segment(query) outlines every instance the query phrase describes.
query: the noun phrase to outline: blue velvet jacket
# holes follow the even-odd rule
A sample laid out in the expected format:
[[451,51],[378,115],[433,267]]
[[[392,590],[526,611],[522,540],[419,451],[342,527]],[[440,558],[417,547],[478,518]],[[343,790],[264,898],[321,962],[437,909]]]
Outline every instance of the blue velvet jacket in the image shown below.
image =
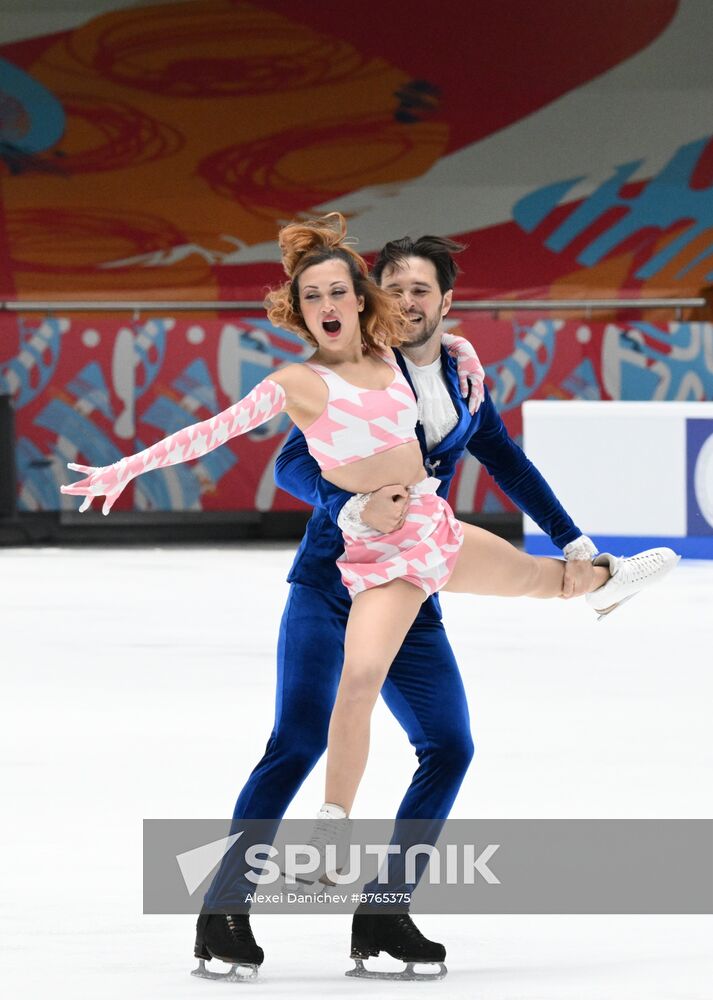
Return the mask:
[[[474,416],[469,413],[466,399],[461,396],[456,362],[442,347],[442,362],[452,400],[459,417],[457,425],[431,452],[427,451],[423,429],[419,422],[416,432],[423,453],[426,470],[442,481],[437,494],[446,499],[457,464],[466,449],[479,460],[507,496],[542,528],[560,549],[582,533],[564,509],[542,475],[510,437],[486,387],[484,400]],[[275,479],[278,487],[314,507],[287,580],[346,596],[336,564],[344,549],[341,532],[335,522],[343,506],[353,495],[332,485],[321,476],[319,467],[308,451],[304,435],[294,427],[276,460]],[[401,355],[396,351],[396,357],[412,389],[413,384]],[[432,611],[440,615],[437,600],[430,598],[423,607],[433,601]]]

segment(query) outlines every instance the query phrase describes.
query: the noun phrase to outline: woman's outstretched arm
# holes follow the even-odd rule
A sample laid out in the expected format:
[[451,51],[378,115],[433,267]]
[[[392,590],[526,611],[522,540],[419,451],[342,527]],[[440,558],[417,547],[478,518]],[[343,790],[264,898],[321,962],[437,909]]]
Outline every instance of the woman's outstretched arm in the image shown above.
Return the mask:
[[95,496],[105,496],[102,512],[107,515],[125,487],[132,479],[145,472],[195,459],[213,450],[232,438],[253,430],[287,408],[287,395],[282,385],[274,379],[268,378],[261,382],[244,398],[213,417],[185,427],[138,453],[125,457],[109,466],[96,468],[69,463],[68,468],[87,474],[85,478],[67,486],[60,487],[61,493],[86,497],[79,509],[85,512]]

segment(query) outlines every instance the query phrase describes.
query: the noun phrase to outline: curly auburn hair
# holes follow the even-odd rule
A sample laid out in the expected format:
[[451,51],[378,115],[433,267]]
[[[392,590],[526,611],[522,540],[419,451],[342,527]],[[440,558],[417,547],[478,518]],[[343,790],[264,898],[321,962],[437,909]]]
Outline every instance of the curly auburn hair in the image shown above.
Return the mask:
[[364,297],[364,308],[360,315],[361,336],[365,352],[371,352],[387,346],[397,346],[404,341],[405,318],[398,300],[378,287],[369,276],[367,265],[363,258],[346,243],[347,228],[344,216],[337,211],[323,217],[289,224],[280,230],[278,241],[281,250],[283,266],[289,280],[266,295],[265,304],[268,318],[273,325],[293,331],[311,345],[317,346],[317,342],[306,326],[299,304],[299,278],[308,267],[335,259],[343,261],[348,269],[356,295]]

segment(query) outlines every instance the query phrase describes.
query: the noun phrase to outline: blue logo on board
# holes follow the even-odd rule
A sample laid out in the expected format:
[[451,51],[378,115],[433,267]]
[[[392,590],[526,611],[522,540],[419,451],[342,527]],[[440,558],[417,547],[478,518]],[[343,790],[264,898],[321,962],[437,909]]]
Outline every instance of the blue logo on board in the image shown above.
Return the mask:
[[687,534],[695,536],[713,536],[713,419],[687,419],[686,424],[687,482]]

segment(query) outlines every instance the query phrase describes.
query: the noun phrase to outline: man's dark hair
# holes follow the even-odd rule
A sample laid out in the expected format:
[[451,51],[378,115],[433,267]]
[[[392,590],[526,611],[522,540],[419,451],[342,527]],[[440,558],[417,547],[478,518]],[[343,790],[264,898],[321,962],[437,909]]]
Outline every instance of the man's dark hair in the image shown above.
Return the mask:
[[390,266],[401,267],[407,257],[420,257],[431,261],[434,265],[440,290],[442,295],[453,288],[460,269],[451,255],[464,251],[465,246],[445,237],[425,235],[415,240],[408,237],[386,243],[376,258],[372,270],[372,276],[379,285],[384,269]]

